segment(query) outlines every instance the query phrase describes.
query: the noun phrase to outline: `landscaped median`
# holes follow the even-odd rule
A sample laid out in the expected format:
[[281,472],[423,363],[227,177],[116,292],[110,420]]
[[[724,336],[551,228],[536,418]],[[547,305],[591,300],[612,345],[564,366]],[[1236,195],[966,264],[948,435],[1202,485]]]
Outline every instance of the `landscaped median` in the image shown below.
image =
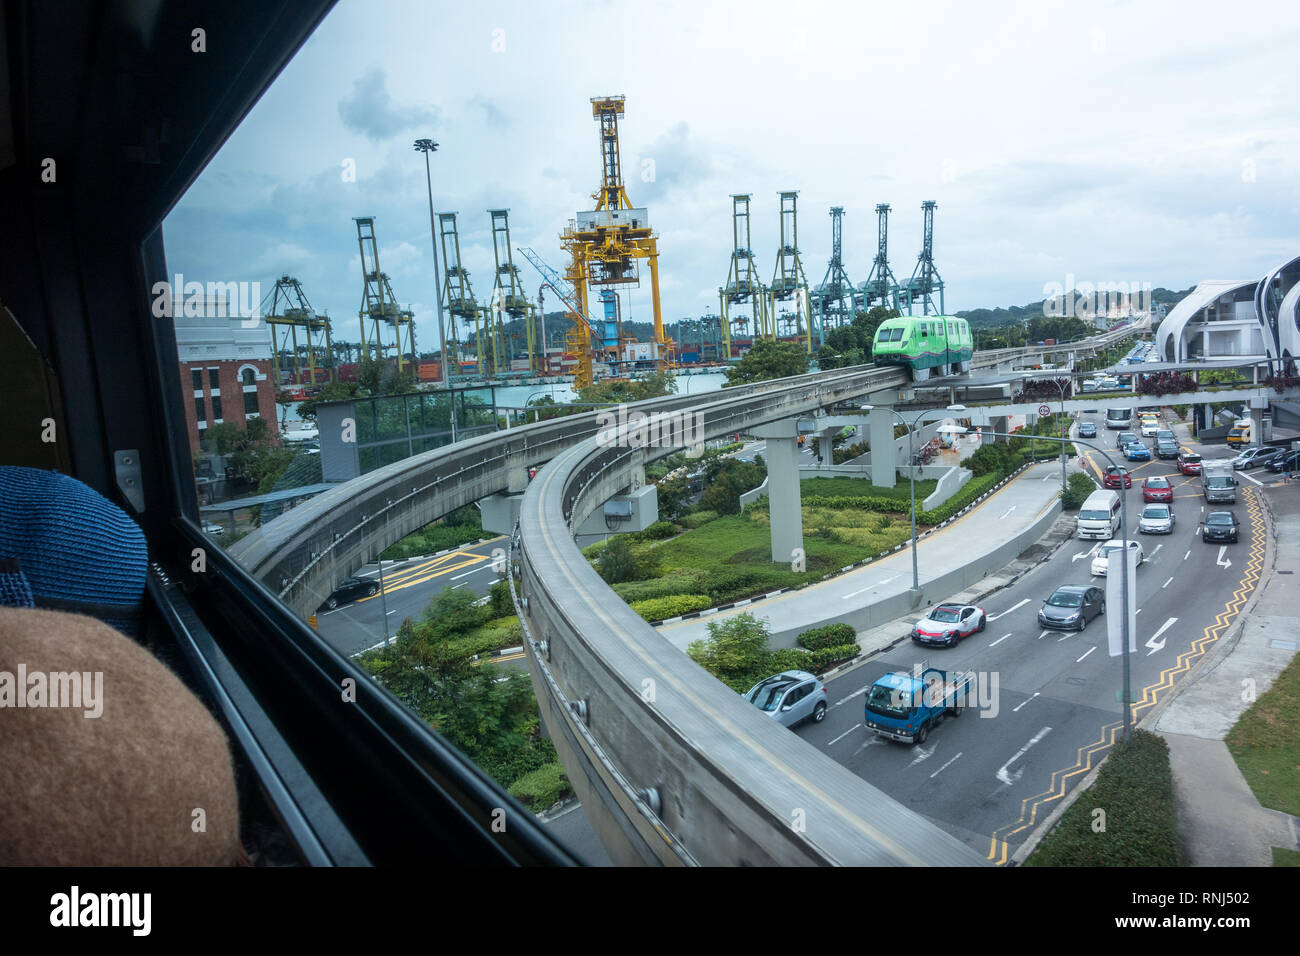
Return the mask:
[[769,676],[790,670],[799,670],[820,674],[833,667],[856,658],[860,652],[855,633],[849,625],[839,624],[813,629],[800,635],[801,648],[769,649],[770,630],[767,623],[748,613],[742,613],[728,619],[708,623],[708,638],[693,642],[687,649],[688,655],[722,682],[741,694]]
[[1023,866],[1180,866],[1182,861],[1168,745],[1156,734],[1134,729],[1130,743],[1116,743],[1100,769],[1093,786],[1079,795]]
[[1295,816],[1300,816],[1300,656],[1295,656],[1279,675],[1271,688],[1257,699],[1241,717],[1229,733],[1225,741],[1231,754],[1261,805]]
[[[888,555],[904,547],[911,537],[911,495],[907,482],[888,488],[875,487],[866,478],[826,477],[801,481],[804,548],[788,565],[772,562],[769,504],[765,497],[737,514],[719,514],[713,509],[678,514],[675,522],[660,521],[641,532],[615,536],[587,547],[583,552],[620,597],[648,622],[657,625],[813,584]],[[976,475],[940,507],[916,512],[917,533],[923,536],[954,520],[1016,474],[1046,443],[1033,450],[1028,439],[1018,437],[1007,443],[984,446],[962,463]],[[916,501],[933,492],[935,480],[916,482]]]

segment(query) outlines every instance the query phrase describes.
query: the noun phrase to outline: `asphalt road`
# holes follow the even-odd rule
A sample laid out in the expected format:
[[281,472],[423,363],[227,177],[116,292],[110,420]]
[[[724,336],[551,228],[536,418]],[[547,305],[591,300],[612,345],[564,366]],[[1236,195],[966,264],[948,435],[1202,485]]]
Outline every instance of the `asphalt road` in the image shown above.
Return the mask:
[[[906,637],[828,685],[831,707],[822,725],[805,724],[794,731],[856,773],[998,862],[1004,864],[1061,797],[1094,766],[1120,730],[1121,659],[1108,656],[1107,617],[1096,618],[1083,633],[1045,631],[1037,626],[1036,611],[1056,587],[1066,584],[1106,584],[1089,573],[1091,555],[1098,542],[1075,539],[986,603],[988,626],[953,649],[921,648]],[[1241,544],[1224,546],[1201,543],[1198,531],[1204,503],[1195,478],[1174,478],[1176,525],[1172,535],[1140,535],[1148,559],[1137,570],[1137,652],[1131,656],[1131,693],[1137,720],[1184,675],[1247,597],[1262,564],[1264,528],[1251,484],[1243,481],[1236,504],[1230,506],[1242,523]],[[976,672],[983,707],[939,724],[923,746],[900,744],[871,735],[863,725],[864,691],[876,678],[892,670],[910,671],[921,660],[928,666]],[[1129,518],[1135,528],[1142,504],[1140,481],[1149,475],[1175,475],[1172,463],[1132,463],[1134,487],[1126,492]]]
[[[377,595],[360,599],[331,611],[317,613],[317,628],[322,637],[341,653],[352,655],[383,643],[386,637],[391,637],[406,617],[419,616],[444,587],[467,588],[479,595],[485,595],[500,575],[493,565],[493,550],[505,549],[506,537],[500,536],[484,543],[468,546],[441,556],[398,563],[384,562],[382,570],[382,589]],[[372,564],[362,568],[355,576],[365,579],[381,581],[380,565]]]

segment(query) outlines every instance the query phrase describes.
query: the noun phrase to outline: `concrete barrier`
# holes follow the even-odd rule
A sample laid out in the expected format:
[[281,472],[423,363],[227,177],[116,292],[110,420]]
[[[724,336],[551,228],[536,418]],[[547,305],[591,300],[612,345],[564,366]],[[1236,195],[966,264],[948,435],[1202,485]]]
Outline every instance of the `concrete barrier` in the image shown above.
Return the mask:
[[938,484],[934,492],[925,498],[922,504],[922,510],[932,510],[948,500],[959,491],[972,476],[970,470],[957,466],[949,466],[938,480]]

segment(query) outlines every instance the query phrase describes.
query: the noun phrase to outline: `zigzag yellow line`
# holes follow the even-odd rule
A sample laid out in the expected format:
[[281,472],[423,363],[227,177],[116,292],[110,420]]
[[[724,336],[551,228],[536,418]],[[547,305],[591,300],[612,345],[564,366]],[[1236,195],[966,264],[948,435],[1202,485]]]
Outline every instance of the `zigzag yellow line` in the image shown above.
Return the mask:
[[[1159,702],[1161,692],[1172,689],[1175,677],[1184,673],[1217,642],[1239,613],[1257,584],[1265,554],[1265,534],[1257,492],[1248,488],[1243,492],[1247,509],[1254,520],[1249,557],[1242,579],[1224,609],[1193,643],[1190,650],[1179,655],[1175,665],[1161,672],[1159,680],[1143,689],[1141,699],[1133,703],[1133,718],[1135,725],[1141,718],[1141,714]],[[1016,822],[993,831],[987,859],[1000,866],[1007,862],[1010,837],[1036,825],[1039,809],[1065,796],[1068,780],[1093,770],[1095,757],[1112,747],[1122,733],[1123,721],[1118,721],[1101,726],[1098,739],[1078,749],[1074,766],[1053,771],[1046,790],[1022,800],[1019,817]]]

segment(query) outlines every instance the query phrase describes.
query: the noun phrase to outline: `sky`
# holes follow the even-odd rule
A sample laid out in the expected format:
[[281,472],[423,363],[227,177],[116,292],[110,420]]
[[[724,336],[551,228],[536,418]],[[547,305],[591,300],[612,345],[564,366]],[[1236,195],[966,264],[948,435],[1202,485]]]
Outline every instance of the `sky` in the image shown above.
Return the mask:
[[[761,276],[770,279],[779,243],[779,191],[798,190],[800,254],[810,285],[821,283],[831,251],[830,205],[844,206],[844,264],[853,283],[865,281],[877,246],[875,204],[890,203],[889,257],[896,278],[910,276],[922,241],[921,201],[936,200],[934,262],[946,285],[945,311],[1024,304],[1041,299],[1049,284],[1124,282],[1181,289],[1207,278],[1251,279],[1300,252],[1300,5],[1278,2],[947,3],[563,0],[482,5],[407,0],[342,0],[282,72],[163,223],[169,271],[202,282],[260,282],[265,295],[281,274],[298,277],[314,309],[330,314],[336,339],[357,340],[362,278],[354,217],[374,216],[380,260],[400,303],[414,310],[419,349],[436,349],[435,286],[424,158],[411,143],[431,137],[435,211],[458,212],[462,262],[481,302],[492,292],[493,254],[488,209],[509,208],[512,245],[531,247],[558,270],[565,265],[558,234],[577,211],[591,209],[602,170],[591,97],[625,95],[620,135],[626,191],[658,232],[663,320],[715,314],[731,255],[731,194],[752,194],[752,246]],[[650,320],[649,281],[623,301],[624,318]],[[518,253],[514,259],[532,299],[541,279]]]

